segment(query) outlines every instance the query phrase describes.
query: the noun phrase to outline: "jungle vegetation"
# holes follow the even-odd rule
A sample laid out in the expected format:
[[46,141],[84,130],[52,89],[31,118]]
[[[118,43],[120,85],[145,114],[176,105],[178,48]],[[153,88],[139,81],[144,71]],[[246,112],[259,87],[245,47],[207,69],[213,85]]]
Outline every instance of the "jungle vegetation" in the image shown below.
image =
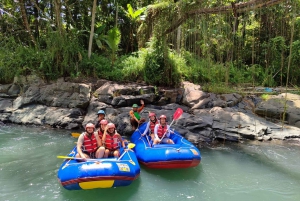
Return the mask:
[[118,81],[138,81],[157,86],[165,86],[176,87],[184,80],[202,84],[231,86],[236,85],[267,86],[300,86],[300,0],[133,0],[3,0],[0,4],[0,83],[11,83],[15,76],[34,74],[46,80],[54,80],[61,77],[89,77],[100,78]]

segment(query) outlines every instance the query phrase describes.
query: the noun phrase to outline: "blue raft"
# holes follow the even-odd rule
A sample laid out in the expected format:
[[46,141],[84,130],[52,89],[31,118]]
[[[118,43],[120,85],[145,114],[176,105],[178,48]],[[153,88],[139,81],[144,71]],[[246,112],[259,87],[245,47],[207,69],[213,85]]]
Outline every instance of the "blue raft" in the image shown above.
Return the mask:
[[[178,133],[175,130],[175,133],[170,135],[170,137],[174,142],[176,144],[159,144],[152,146],[152,141],[150,141],[150,146],[146,136],[141,137],[141,133],[143,133],[146,127],[146,123],[144,123],[135,131],[131,137],[131,141],[135,144],[134,150],[136,154],[138,161],[142,164],[149,168],[184,168],[195,167],[200,163],[201,159],[201,155],[199,150],[190,142],[184,138]],[[150,139],[149,135],[148,139]]]
[[[120,158],[114,158],[92,159],[85,162],[80,162],[76,160],[70,159],[65,160],[60,167],[58,173],[58,177],[59,181],[64,188],[68,190],[93,189],[96,188],[109,188],[113,187],[126,186],[131,184],[133,180],[137,179],[140,173],[140,167],[137,160],[135,153],[131,150],[125,150],[124,151],[122,147]],[[76,146],[74,148],[68,156],[75,157],[77,151]]]

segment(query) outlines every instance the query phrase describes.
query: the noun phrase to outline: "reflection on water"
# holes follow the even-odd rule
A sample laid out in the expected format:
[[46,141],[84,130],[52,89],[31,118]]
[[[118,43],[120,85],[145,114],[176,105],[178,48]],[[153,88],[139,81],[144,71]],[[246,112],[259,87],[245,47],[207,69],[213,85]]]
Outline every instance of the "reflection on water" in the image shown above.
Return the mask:
[[274,143],[249,142],[241,144],[224,144],[214,147],[201,149],[202,159],[201,164],[194,168],[173,170],[160,170],[148,169],[142,166],[140,177],[129,186],[109,189],[98,189],[83,191],[67,191],[60,186],[57,179],[57,171],[62,161],[56,158],[57,155],[67,154],[75,144],[76,139],[72,138],[69,131],[56,130],[12,125],[0,127],[0,181],[1,185],[0,192],[0,200],[22,200],[26,201],[43,200],[114,200],[138,200],[157,201],[170,200],[174,201],[185,200],[269,200],[275,201],[280,200],[300,200],[300,175],[299,171],[300,163],[299,157],[300,153],[300,147],[295,145],[282,142]]

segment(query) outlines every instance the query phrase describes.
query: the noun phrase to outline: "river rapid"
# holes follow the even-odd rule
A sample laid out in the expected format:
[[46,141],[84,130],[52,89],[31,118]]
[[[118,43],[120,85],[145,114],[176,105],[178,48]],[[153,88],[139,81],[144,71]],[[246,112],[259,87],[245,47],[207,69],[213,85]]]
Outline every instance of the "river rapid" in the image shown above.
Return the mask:
[[200,148],[202,159],[201,164],[194,168],[170,170],[158,170],[148,169],[142,166],[140,177],[129,186],[125,187],[106,189],[98,189],[82,191],[67,191],[58,183],[57,172],[63,159],[56,159],[56,155],[66,155],[75,145],[76,139],[71,137],[70,131],[49,129],[40,127],[30,127],[14,125],[0,126],[0,201],[14,201],[18,200],[27,201],[43,200],[76,201],[94,200],[121,201],[140,201],[189,200],[214,201],[218,200],[227,201],[254,200],[291,201],[300,200],[300,143],[275,142],[269,143],[253,142],[219,144],[212,147]]

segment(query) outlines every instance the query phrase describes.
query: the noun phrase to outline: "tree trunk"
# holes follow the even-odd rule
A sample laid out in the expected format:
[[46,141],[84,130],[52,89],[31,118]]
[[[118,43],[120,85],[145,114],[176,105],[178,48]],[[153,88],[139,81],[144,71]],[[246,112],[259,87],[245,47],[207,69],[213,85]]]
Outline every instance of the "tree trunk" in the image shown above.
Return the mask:
[[60,35],[62,35],[63,30],[62,26],[61,15],[61,4],[62,6],[61,0],[54,0],[55,8],[56,23],[58,31],[59,31]]
[[34,45],[36,45],[36,41],[33,35],[28,22],[27,20],[27,16],[25,8],[25,5],[23,0],[19,0],[19,2],[21,13],[24,26],[30,37],[32,42],[33,42]]
[[91,56],[92,46],[94,33],[95,17],[97,2],[97,0],[95,0],[93,1],[92,16],[91,28],[89,40],[88,51],[88,58],[92,57]]

